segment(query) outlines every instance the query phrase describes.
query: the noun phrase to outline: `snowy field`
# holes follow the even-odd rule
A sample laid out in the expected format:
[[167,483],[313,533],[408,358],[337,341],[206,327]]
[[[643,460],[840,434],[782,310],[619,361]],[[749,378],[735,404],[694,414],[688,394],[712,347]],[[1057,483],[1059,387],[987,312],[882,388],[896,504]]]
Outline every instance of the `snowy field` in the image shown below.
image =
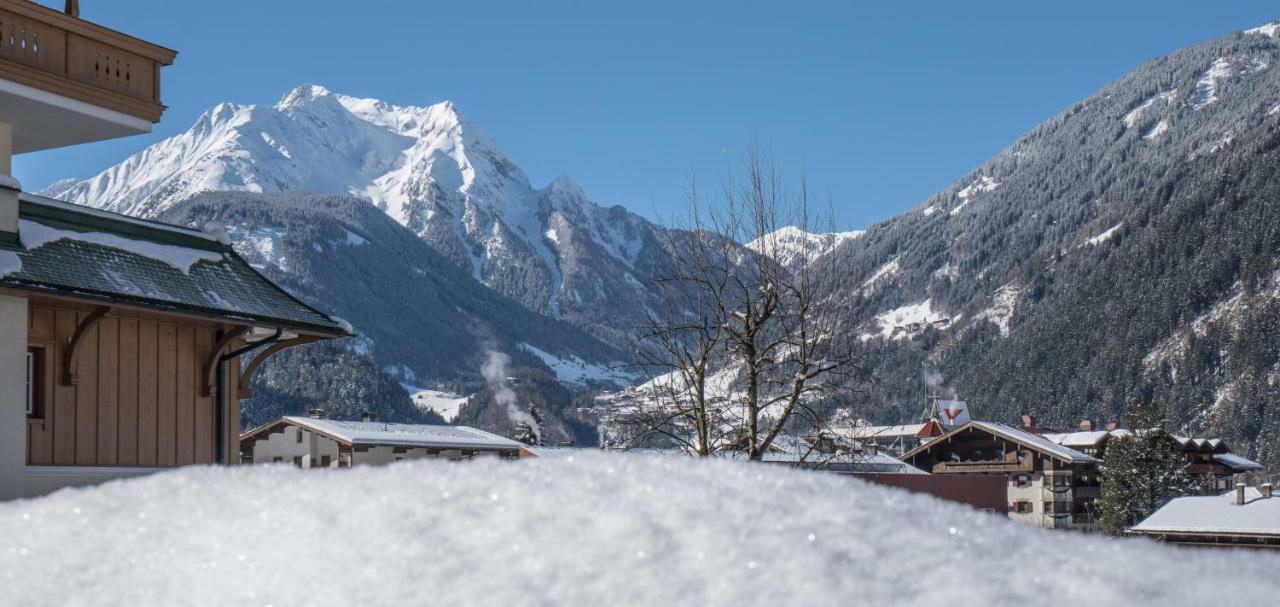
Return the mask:
[[535,461],[462,463],[418,462],[352,470],[304,471],[284,466],[188,469],[86,490],[67,490],[45,498],[0,505],[0,594],[5,605],[772,605],[1030,605],[1034,604],[1155,605],[1274,604],[1275,555],[1181,550],[1137,540],[1115,541],[1031,528],[940,501],[834,476],[732,462],[592,454]]

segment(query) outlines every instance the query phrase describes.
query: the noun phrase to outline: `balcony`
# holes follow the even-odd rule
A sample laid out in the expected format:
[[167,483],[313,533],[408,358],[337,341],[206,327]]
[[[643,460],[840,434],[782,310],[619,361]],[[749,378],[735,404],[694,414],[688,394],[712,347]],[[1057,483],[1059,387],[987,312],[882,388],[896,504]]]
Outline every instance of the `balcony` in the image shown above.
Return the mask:
[[158,122],[165,108],[160,99],[160,67],[172,64],[176,52],[126,35],[27,0],[0,0],[0,120],[13,126],[13,153],[21,153],[148,132],[152,123]]
[[1024,462],[1003,460],[961,461],[957,462],[940,462],[933,465],[932,474],[977,473],[1001,473],[1034,472],[1034,463],[1030,458],[1026,458]]

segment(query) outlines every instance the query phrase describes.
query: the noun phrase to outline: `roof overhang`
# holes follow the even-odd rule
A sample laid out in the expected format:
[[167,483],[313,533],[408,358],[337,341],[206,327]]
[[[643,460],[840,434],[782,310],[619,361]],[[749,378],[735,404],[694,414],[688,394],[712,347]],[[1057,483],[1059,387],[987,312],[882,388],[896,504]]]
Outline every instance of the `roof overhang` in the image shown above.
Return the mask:
[[148,133],[152,131],[151,121],[110,109],[9,80],[0,77],[0,122],[11,124],[13,131],[13,154],[19,154]]

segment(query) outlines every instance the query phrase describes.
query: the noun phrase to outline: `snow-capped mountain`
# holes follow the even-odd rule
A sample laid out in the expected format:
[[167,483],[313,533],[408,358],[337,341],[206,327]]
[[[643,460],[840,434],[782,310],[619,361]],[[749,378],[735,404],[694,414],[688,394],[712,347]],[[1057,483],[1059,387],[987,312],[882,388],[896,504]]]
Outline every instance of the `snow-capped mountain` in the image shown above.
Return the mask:
[[320,86],[305,85],[286,93],[275,106],[220,104],[205,112],[188,131],[160,142],[87,180],[64,180],[41,192],[55,198],[138,216],[153,217],[201,192],[220,191],[344,193],[367,199],[482,282],[535,311],[573,322],[614,343],[621,343],[616,301],[637,301],[647,256],[656,255],[651,223],[619,207],[605,208],[590,201],[582,190],[564,175],[542,189],[533,187],[521,169],[479,127],[464,118],[450,101],[419,108],[336,94]]

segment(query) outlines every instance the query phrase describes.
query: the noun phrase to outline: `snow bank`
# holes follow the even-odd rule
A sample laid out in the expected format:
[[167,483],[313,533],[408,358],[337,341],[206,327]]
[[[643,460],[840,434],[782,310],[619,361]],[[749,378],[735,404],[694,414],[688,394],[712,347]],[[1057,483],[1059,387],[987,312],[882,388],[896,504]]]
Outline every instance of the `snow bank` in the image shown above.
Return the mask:
[[701,462],[680,458],[588,454],[569,458],[456,464],[423,461],[356,470],[302,471],[290,467],[192,468],[85,490],[70,490],[37,500],[0,505],[0,569],[7,603],[123,605],[409,605],[426,603],[468,605],[811,605],[844,602],[873,605],[975,604],[1007,605],[1053,602],[1105,605],[1218,603],[1226,588],[1239,604],[1268,604],[1280,558],[1270,554],[1177,550],[1140,540],[1117,541],[1036,529],[949,503],[837,476],[735,462]]

